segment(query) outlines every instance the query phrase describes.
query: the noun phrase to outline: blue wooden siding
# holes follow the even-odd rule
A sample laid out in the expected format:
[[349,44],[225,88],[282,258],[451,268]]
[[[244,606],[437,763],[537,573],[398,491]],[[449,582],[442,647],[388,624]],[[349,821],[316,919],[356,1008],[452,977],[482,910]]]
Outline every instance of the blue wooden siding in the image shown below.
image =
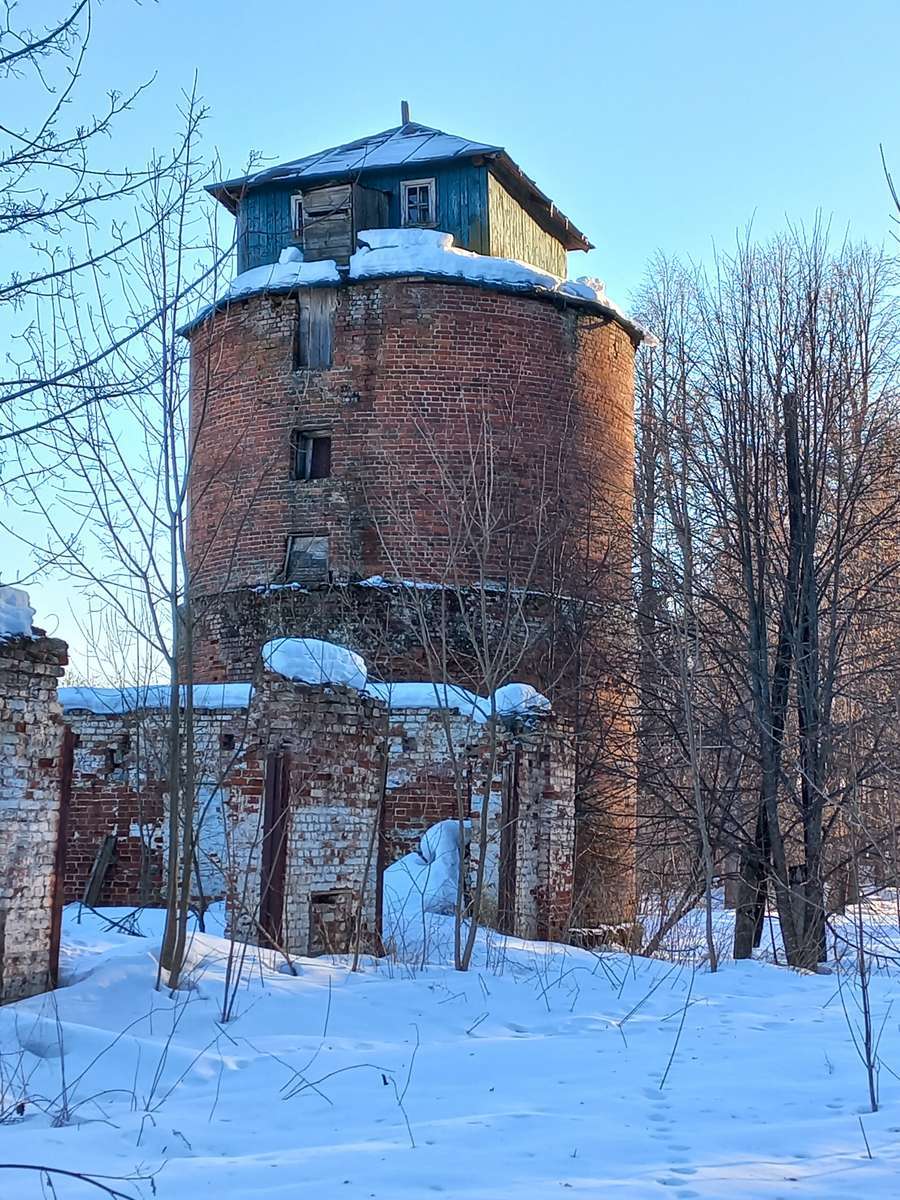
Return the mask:
[[[489,240],[487,168],[467,162],[419,166],[410,170],[394,169],[362,174],[359,178],[361,185],[386,191],[389,197],[388,227],[400,227],[400,183],[409,179],[434,178],[436,189],[436,227],[454,236],[457,245],[481,253],[489,253]],[[281,251],[292,240],[291,198],[303,184],[266,186],[247,192],[239,204],[237,218],[237,263],[239,272],[276,261]]]
[[240,202],[237,215],[237,265],[239,273],[254,267],[277,261],[281,250],[292,240],[291,197],[296,188],[272,187],[248,191]]
[[469,162],[446,164],[422,164],[403,170],[395,169],[368,173],[361,181],[367,186],[381,189],[389,193],[389,227],[401,226],[400,197],[400,184],[405,180],[434,178],[436,194],[436,227],[440,230],[452,234],[457,245],[481,253],[488,253],[488,210],[487,171],[484,166],[476,166]]

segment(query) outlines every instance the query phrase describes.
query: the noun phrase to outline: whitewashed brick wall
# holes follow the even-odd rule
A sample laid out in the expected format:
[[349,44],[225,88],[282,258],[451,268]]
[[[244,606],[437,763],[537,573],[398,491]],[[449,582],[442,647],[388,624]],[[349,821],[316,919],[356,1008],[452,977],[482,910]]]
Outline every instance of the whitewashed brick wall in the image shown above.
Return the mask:
[[51,937],[58,827],[60,814],[60,759],[63,730],[60,709],[56,698],[57,682],[66,661],[66,644],[56,639],[21,637],[0,639],[0,868],[0,1002],[8,1002],[46,990],[51,984]]

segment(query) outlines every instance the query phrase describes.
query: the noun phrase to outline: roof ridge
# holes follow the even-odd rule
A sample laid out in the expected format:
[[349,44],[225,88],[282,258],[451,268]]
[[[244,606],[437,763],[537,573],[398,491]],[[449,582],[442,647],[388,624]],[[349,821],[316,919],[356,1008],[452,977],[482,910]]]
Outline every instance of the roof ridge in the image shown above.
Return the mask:
[[[207,190],[215,194],[218,190],[237,185],[252,186],[277,178],[279,174],[302,170],[308,173],[335,156],[352,154],[358,150],[365,160],[367,147],[374,153],[390,143],[401,147],[406,139],[422,138],[425,143],[443,138],[460,144],[448,157],[455,157],[459,155],[502,151],[502,147],[476,142],[452,133],[413,121],[393,127],[290,160],[272,164],[250,174],[216,182],[207,186]],[[414,157],[419,146],[411,149],[409,157]]]
[[313,164],[318,160],[339,152],[360,149],[371,143],[385,144],[397,135],[407,130],[419,133],[447,136],[458,136],[447,134],[435,127],[431,127],[415,122],[409,122],[404,125],[399,125],[356,139],[301,156],[298,158],[273,165],[253,174],[249,179],[253,179],[271,172],[291,167],[303,162]]

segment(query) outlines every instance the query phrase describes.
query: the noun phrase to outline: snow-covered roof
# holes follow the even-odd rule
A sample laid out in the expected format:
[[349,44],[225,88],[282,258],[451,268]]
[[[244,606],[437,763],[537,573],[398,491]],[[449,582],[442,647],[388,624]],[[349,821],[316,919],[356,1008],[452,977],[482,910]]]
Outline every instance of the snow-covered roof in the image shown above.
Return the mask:
[[0,586],[0,640],[11,637],[31,636],[34,610],[30,605],[28,593],[21,589],[9,586]]
[[240,177],[208,185],[206,189],[234,213],[242,192],[272,183],[297,184],[302,182],[360,176],[368,172],[400,167],[414,169],[421,165],[480,157],[485,158],[498,178],[509,187],[523,193],[542,214],[542,219],[552,225],[554,233],[568,250],[590,250],[592,244],[521,169],[501,146],[477,142],[414,122],[403,125]]
[[[58,690],[58,699],[64,711],[84,710],[100,715],[110,715],[136,711],[168,708],[171,694],[169,684],[119,688],[82,686],[78,687],[63,687]],[[217,683],[213,684],[196,684],[193,688],[193,708],[217,710],[247,708],[254,691],[250,683]],[[182,685],[180,698],[183,706],[186,699],[186,688]]]
[[215,195],[225,191],[232,193],[272,182],[294,182],[399,166],[412,166],[423,163],[503,153],[503,147],[473,141],[416,123],[412,122],[333,147],[238,178],[209,185],[208,190]]

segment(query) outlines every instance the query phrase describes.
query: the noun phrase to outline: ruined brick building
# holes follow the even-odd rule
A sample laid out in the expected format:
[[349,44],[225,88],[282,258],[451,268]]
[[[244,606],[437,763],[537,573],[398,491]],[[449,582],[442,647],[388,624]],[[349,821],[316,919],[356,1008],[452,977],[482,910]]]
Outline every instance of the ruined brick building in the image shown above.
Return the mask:
[[[440,822],[457,822],[461,782],[465,814],[475,827],[465,868],[468,888],[478,868],[481,819],[487,820],[483,918],[495,927],[524,937],[565,938],[572,908],[574,749],[569,726],[549,712],[502,714],[496,738],[469,696],[457,689],[451,711],[429,706],[417,687],[399,686],[392,695],[380,689],[296,682],[269,670],[258,673],[256,686],[195,686],[193,753],[202,826],[197,845],[195,904],[225,897],[233,930],[295,954],[347,951],[357,911],[362,913],[367,945],[396,941],[403,932],[381,913],[383,872],[405,855],[415,855],[426,830]],[[167,829],[164,690],[62,688],[59,696],[75,745],[64,877],[65,899],[79,900],[96,880],[95,904],[159,904],[165,870]],[[95,872],[106,842],[114,843],[101,877]]]
[[[630,697],[617,662],[629,579],[633,454],[632,376],[642,331],[609,302],[598,280],[566,280],[566,255],[591,245],[500,147],[464,140],[405,120],[401,127],[210,189],[236,217],[239,274],[225,293],[183,329],[191,350],[190,596],[179,632],[184,671],[194,686],[194,761],[198,783],[197,891],[228,898],[232,929],[298,953],[347,948],[355,913],[378,942],[385,871],[412,853],[430,826],[464,817],[473,830],[465,871],[486,863],[482,919],[521,936],[565,937],[570,929],[633,919],[633,798]],[[158,903],[165,871],[167,824],[165,713],[169,690],[62,689],[60,706],[53,695],[66,647],[38,638],[30,627],[0,646],[0,738],[10,763],[0,778],[0,831],[9,855],[32,855],[33,880],[0,895],[2,999],[40,989],[53,980],[59,901],[90,895],[94,903]],[[263,649],[282,638],[311,640],[363,656],[370,672],[364,686],[287,675],[268,668]],[[513,679],[539,690],[540,706],[500,707],[498,700]],[[30,821],[36,803],[47,819]]]
[[588,250],[590,243],[500,147],[473,142],[404,120],[402,126],[209,188],[236,219],[239,274],[227,292],[183,330],[191,342],[193,462],[189,544],[194,678],[205,681],[249,679],[261,645],[276,634],[326,637],[359,650],[384,680],[445,676],[484,692],[511,675],[535,684],[576,720],[579,750],[579,873],[587,923],[630,917],[633,806],[629,700],[616,676],[618,605],[627,591],[633,460],[633,362],[643,332],[608,301],[598,280],[566,281],[567,252]]

